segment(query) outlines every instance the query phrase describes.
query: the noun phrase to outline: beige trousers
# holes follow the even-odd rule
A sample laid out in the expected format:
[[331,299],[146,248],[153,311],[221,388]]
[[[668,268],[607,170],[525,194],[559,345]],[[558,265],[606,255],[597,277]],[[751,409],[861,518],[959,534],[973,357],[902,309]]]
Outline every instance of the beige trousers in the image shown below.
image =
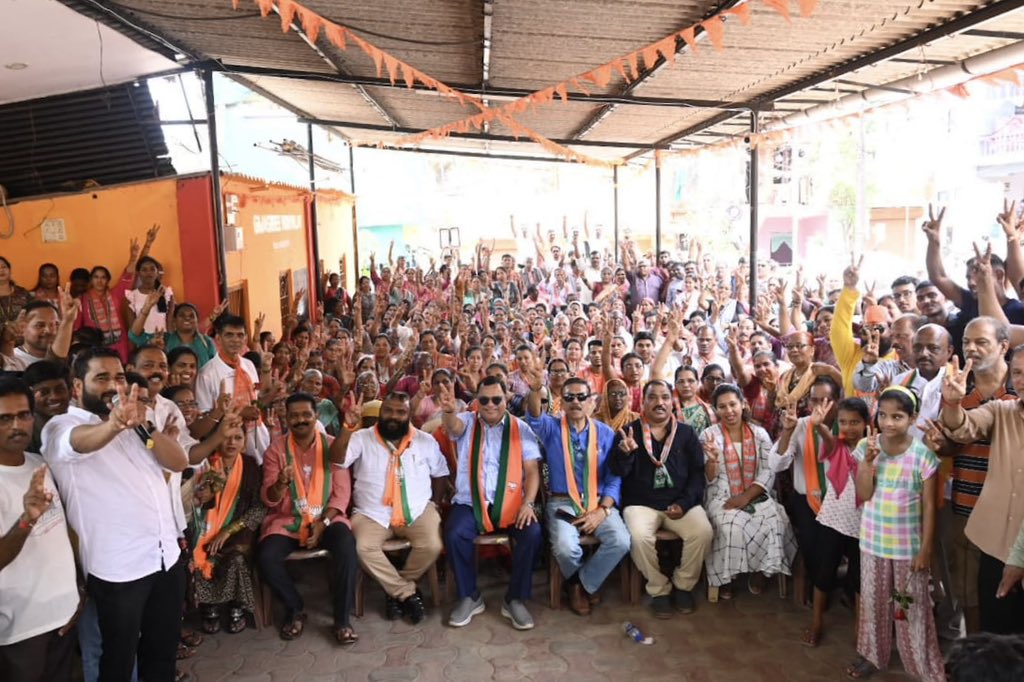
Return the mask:
[[[978,589],[978,569],[982,552],[966,537],[965,530],[969,518],[955,514],[950,514],[952,519],[951,531],[952,539],[952,554],[950,565],[953,593],[964,615],[968,633],[978,632],[980,628],[980,619]],[[951,505],[947,501],[947,509]]]
[[[632,559],[647,581],[646,592],[653,597],[670,595],[673,585],[679,590],[691,591],[699,579],[706,554],[710,549],[713,537],[713,529],[702,506],[693,507],[680,519],[671,519],[664,513],[648,507],[633,505],[624,508],[623,517],[632,539],[630,552]],[[656,548],[656,531],[662,528],[671,531],[682,538],[683,542],[681,561],[673,573],[671,580],[660,571]]]
[[[399,600],[403,600],[413,595],[417,589],[416,581],[437,559],[441,552],[443,545],[440,533],[440,516],[434,503],[430,501],[416,520],[409,526],[384,528],[374,520],[357,513],[352,516],[352,526],[356,541],[356,551],[361,565],[368,575],[380,583],[388,595]],[[382,549],[384,542],[394,536],[409,540],[413,546],[402,570],[396,569]]]

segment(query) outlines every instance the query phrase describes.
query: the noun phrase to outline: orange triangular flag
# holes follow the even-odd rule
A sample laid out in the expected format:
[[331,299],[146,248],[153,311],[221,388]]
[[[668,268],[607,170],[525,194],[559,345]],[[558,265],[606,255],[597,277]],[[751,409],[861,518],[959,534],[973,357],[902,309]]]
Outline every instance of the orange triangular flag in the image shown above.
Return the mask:
[[381,78],[384,60],[384,53],[378,48],[363,41],[359,41],[363,44],[359,46],[371,57],[375,64],[377,77]]
[[346,39],[346,28],[332,22],[328,21],[325,24],[324,32],[329,42],[341,50],[347,50]]
[[800,11],[800,15],[805,18],[810,17],[816,9],[818,4],[818,0],[797,0]]
[[291,0],[278,0],[277,6],[281,21],[282,32],[287,33],[291,28],[297,9],[296,4]]
[[656,44],[656,49],[662,56],[667,63],[671,64],[675,62],[677,38],[674,34],[663,39]]
[[256,0],[261,12],[261,16],[265,18],[273,11],[273,0]]
[[317,41],[324,22],[323,18],[318,14],[300,5],[298,11],[301,23],[309,40],[315,44]]
[[408,88],[412,89],[414,87],[416,79],[416,70],[408,64],[402,63],[401,66],[403,78]]
[[389,79],[391,84],[394,85],[398,76],[399,60],[390,54],[382,51],[382,53],[384,64],[387,70]]
[[948,90],[951,94],[957,97],[965,99],[970,97],[970,93],[964,83],[950,87]]
[[562,100],[563,104],[568,101],[567,90],[566,84],[563,82],[555,86],[555,90]]
[[656,43],[641,49],[645,67],[648,70],[653,69],[658,59],[658,52]]
[[691,52],[695,54],[699,52],[699,48],[696,41],[695,25],[682,30],[678,33],[679,37],[683,39]]
[[591,94],[590,90],[585,87],[579,80],[578,78],[573,78],[571,82],[574,87],[578,90],[589,96]]
[[626,69],[625,64],[621,58],[614,60],[611,64],[619,73],[622,77],[627,83],[631,80],[628,74]]
[[607,86],[611,79],[611,64],[605,64],[593,70],[595,77],[594,83],[599,87],[603,88]]
[[701,24],[707,33],[715,51],[723,50],[724,40],[724,23],[721,15],[715,15]]
[[749,3],[744,3],[733,8],[725,10],[725,14],[737,16],[742,26],[749,25],[751,12]]
[[239,6],[239,0],[232,0],[232,4],[233,10],[237,11]]
[[766,5],[777,12],[784,17],[787,22],[791,22],[791,18],[789,4],[789,0],[764,0]]
[[639,52],[631,52],[627,57],[629,66],[631,70],[633,80],[639,78],[640,74],[639,66],[638,62]]

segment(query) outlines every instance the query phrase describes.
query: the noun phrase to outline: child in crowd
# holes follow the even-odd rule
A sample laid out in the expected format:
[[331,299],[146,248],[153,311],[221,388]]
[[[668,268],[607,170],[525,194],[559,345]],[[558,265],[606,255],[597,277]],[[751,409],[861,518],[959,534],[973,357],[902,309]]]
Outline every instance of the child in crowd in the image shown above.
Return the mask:
[[856,481],[857,497],[864,502],[860,534],[861,564],[861,595],[858,622],[858,659],[846,670],[850,678],[865,679],[888,665],[892,646],[892,624],[895,619],[896,639],[904,669],[913,677],[929,682],[945,681],[943,661],[938,644],[929,589],[929,570],[935,526],[936,474],[939,464],[936,455],[908,432],[918,413],[918,397],[903,386],[891,386],[879,393],[876,416],[877,432],[871,432],[857,447],[854,454],[858,462]]

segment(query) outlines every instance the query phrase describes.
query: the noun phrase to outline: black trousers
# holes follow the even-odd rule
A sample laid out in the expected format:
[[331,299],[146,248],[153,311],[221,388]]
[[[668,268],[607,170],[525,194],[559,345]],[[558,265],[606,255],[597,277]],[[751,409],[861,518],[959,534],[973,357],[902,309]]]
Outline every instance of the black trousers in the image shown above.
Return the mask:
[[185,557],[183,553],[174,566],[130,582],[109,582],[92,575],[87,577],[87,589],[96,606],[102,642],[102,650],[99,666],[99,682],[127,682],[131,680],[137,657],[139,678],[151,682],[173,682],[175,678],[176,654],[181,631],[181,610],[185,595]]
[[997,559],[982,552],[978,570],[978,593],[981,631],[1004,635],[1024,633],[1024,593],[1017,587],[1002,599],[996,597],[997,589],[1002,577],[1005,564]]
[[74,627],[63,636],[58,634],[59,630],[55,630],[12,644],[0,647],[0,680],[7,682],[71,682],[75,647],[78,638]]
[[805,495],[794,490],[789,496],[785,506],[796,537],[797,543],[809,576],[813,576],[817,568],[818,563],[816,547],[816,540],[817,530],[821,526],[817,523],[815,512],[810,508]]
[[844,556],[848,559],[848,570],[846,575],[845,590],[850,595],[860,593],[860,554],[858,538],[847,536],[815,521],[815,553],[817,557],[817,566],[811,574],[815,588],[827,593],[832,592],[836,587],[838,569]]
[[[339,522],[329,525],[321,538],[320,547],[329,551],[332,557],[333,607],[334,624],[336,628],[349,627],[351,610],[354,604],[355,584],[358,568],[355,538],[349,526]],[[285,560],[290,553],[300,548],[298,540],[284,535],[269,535],[258,544],[258,562],[263,579],[270,587],[274,593],[285,605],[289,619],[295,614],[304,611],[303,601],[286,569]]]

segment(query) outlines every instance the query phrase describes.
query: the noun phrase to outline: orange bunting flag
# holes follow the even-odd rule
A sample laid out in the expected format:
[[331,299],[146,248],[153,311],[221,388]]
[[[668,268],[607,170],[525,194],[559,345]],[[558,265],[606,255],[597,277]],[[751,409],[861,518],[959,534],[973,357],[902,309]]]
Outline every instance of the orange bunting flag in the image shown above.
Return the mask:
[[649,70],[653,69],[657,63],[658,55],[657,44],[652,44],[642,49],[642,54],[644,62],[645,68]]
[[621,58],[619,59],[615,59],[611,64],[615,69],[621,76],[626,83],[628,83],[632,80],[627,72],[626,67],[624,62]]
[[401,64],[402,76],[408,88],[413,88],[416,80],[416,70],[408,65],[409,64]]
[[326,22],[324,31],[327,38],[334,46],[343,51],[347,49],[346,40],[346,29],[332,22]]
[[724,14],[732,15],[737,17],[742,25],[749,25],[751,18],[751,11],[749,3],[745,3],[726,10],[725,9]]
[[321,16],[300,5],[298,11],[302,25],[309,40],[315,44],[323,27],[324,21]]
[[591,80],[600,88],[606,87],[609,83],[611,79],[611,64],[606,64],[597,68],[590,72]]
[[679,37],[683,39],[693,54],[697,54],[699,52],[699,48],[696,42],[696,38],[695,25],[682,30],[678,33]]
[[555,90],[561,99],[564,104],[568,101],[567,88],[565,83],[561,83],[555,86]]
[[656,44],[656,49],[666,62],[670,65],[674,63],[676,56],[676,52],[677,38],[674,34],[663,39]]
[[394,85],[396,82],[398,74],[398,67],[399,63],[397,59],[391,55],[385,52],[382,52],[383,60],[388,73],[388,76],[391,84]]
[[575,89],[580,91],[587,95],[591,94],[590,90],[585,87],[578,78],[572,78],[571,82]]
[[967,88],[965,84],[959,84],[949,88],[948,91],[953,95],[960,98],[966,99],[970,97],[970,93]]
[[791,17],[790,13],[789,0],[764,0],[766,5],[783,16],[787,23],[791,23]]
[[724,46],[724,23],[721,15],[716,15],[700,23],[707,33],[714,49],[718,51],[722,50]]
[[632,73],[632,79],[636,79],[640,77],[640,72],[638,62],[639,52],[631,52],[627,57],[628,63]]
[[797,0],[801,17],[806,18],[810,17],[814,12],[818,5],[818,0]]
[[291,28],[297,9],[293,0],[278,0],[277,6],[277,10],[280,16],[281,22],[282,32],[287,33]]
[[273,0],[254,0],[259,7],[262,17],[267,17],[273,10]]

